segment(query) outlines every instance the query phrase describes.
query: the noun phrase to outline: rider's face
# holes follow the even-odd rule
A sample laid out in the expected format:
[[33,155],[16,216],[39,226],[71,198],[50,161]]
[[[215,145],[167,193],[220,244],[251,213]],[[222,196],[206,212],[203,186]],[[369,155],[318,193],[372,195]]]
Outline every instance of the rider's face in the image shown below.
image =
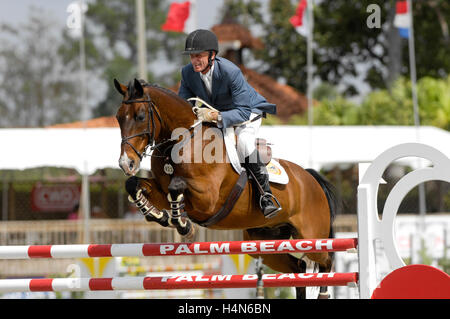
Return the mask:
[[[193,66],[195,72],[199,72],[203,70],[207,67],[208,63],[208,58],[209,52],[205,51],[200,53],[194,54],[190,54],[190,57],[191,63]],[[213,59],[215,55],[214,52],[212,57]],[[206,69],[205,74],[207,71]]]

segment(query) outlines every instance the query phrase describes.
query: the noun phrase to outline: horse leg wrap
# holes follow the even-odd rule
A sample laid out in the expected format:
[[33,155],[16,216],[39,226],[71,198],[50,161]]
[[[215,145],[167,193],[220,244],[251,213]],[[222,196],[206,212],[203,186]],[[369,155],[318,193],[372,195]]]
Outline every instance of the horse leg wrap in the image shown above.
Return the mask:
[[320,292],[318,296],[318,299],[329,299],[330,297],[330,295],[328,291],[324,292]]
[[173,200],[170,193],[167,196],[170,206],[170,213],[169,224],[176,228],[179,234],[188,238],[193,237],[194,232],[194,228],[192,224],[189,219],[183,216],[182,215],[184,211],[184,198],[183,194],[179,194],[175,200]]
[[169,214],[165,211],[161,211],[151,204],[149,202],[147,198],[143,194],[142,189],[139,189],[136,195],[136,201],[129,195],[128,197],[129,201],[133,203],[137,206],[139,210],[144,216],[146,220],[150,222],[155,221],[161,225],[165,227],[169,226]]

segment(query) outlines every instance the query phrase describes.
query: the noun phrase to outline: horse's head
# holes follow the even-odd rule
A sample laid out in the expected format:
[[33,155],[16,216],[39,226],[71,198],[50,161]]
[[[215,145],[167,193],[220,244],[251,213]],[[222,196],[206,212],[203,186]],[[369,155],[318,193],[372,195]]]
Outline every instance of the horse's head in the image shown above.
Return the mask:
[[146,151],[147,147],[154,143],[155,135],[155,115],[154,106],[149,94],[145,92],[144,87],[136,78],[126,86],[114,79],[114,84],[119,93],[123,95],[122,103],[116,115],[117,120],[120,126],[122,139],[121,148],[121,154],[119,160],[119,165],[126,175],[134,175],[139,171],[140,163]]

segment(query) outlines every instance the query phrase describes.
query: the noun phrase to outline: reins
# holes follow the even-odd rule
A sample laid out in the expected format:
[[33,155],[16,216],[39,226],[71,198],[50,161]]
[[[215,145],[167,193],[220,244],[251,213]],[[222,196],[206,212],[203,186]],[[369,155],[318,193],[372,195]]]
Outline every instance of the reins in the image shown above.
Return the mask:
[[[138,156],[141,161],[145,156],[156,157],[166,158],[165,152],[170,148],[174,145],[170,145],[161,152],[160,147],[164,145],[173,143],[178,141],[178,138],[174,138],[166,139],[159,143],[155,145],[155,121],[154,114],[155,112],[162,127],[163,122],[159,111],[157,107],[148,94],[146,94],[146,99],[142,100],[134,99],[121,102],[125,104],[142,103],[148,103],[148,115],[147,128],[145,131],[135,134],[126,137],[122,136],[122,144],[128,144]],[[148,135],[148,141],[142,153],[137,150],[129,141],[131,139],[144,135]],[[195,134],[195,128],[201,121],[195,123],[190,127],[186,130],[189,131],[194,130],[191,134],[191,138],[193,138]],[[163,155],[156,155],[152,153],[146,153],[150,146],[150,151],[157,150]]]

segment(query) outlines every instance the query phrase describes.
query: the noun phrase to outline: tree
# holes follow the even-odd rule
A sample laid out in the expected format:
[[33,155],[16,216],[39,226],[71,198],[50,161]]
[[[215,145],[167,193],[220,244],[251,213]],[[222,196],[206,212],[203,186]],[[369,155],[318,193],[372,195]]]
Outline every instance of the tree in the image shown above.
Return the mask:
[[78,77],[63,61],[58,52],[58,45],[61,41],[56,26],[56,22],[51,18],[50,14],[37,7],[31,7],[28,23],[18,26],[1,25],[2,43],[0,50],[0,71],[2,84],[0,88],[0,125],[7,127],[14,127],[21,126],[26,127],[43,126],[60,122],[79,120],[80,111],[77,104],[78,88]]
[[289,22],[289,17],[294,14],[295,9],[290,0],[279,0],[275,1],[270,1],[269,7],[270,17],[270,21],[262,23],[265,34],[262,39],[265,45],[264,49],[254,55],[265,62],[264,66],[260,70],[276,79],[284,78],[288,84],[302,92],[306,92],[306,50],[305,39],[297,34]]
[[246,1],[242,0],[226,0],[222,8],[221,12],[223,12],[222,21],[226,22],[230,21],[242,24],[246,27],[249,27],[254,24],[263,24],[263,17],[261,13],[261,3],[256,0],[250,0]]
[[[372,89],[389,88],[399,76],[409,76],[409,59],[407,41],[399,37],[397,28],[393,25],[395,13],[395,0],[384,1],[380,0],[362,0],[357,2],[341,0],[316,1],[314,12],[314,57],[315,75],[323,81],[340,87],[346,95],[358,94],[358,87],[351,80],[358,76],[358,80],[370,85]],[[269,6],[269,20],[260,24],[265,32],[263,39],[266,48],[256,57],[265,62],[261,70],[275,78],[282,78],[290,85],[303,92],[306,92],[306,39],[297,33],[288,20],[295,12],[298,0],[271,0]],[[448,75],[450,68],[450,51],[448,25],[446,21],[450,21],[450,2],[443,0],[430,1],[418,0],[413,2],[414,10],[415,41],[417,73],[418,78],[426,76],[443,78]],[[372,27],[367,24],[367,20],[371,13],[366,9],[374,5],[379,6],[381,19],[381,28]]]
[[[393,84],[390,89],[376,90],[367,95],[359,104],[351,102],[345,98],[329,85],[321,85],[314,91],[314,97],[318,100],[318,104],[314,109],[314,124],[319,125],[414,125],[413,106],[410,79],[400,76]],[[424,77],[418,81],[418,100],[421,125],[428,125],[450,130],[450,75],[445,79],[436,79],[429,77]],[[307,125],[307,114],[293,116],[287,124],[298,125]]]

